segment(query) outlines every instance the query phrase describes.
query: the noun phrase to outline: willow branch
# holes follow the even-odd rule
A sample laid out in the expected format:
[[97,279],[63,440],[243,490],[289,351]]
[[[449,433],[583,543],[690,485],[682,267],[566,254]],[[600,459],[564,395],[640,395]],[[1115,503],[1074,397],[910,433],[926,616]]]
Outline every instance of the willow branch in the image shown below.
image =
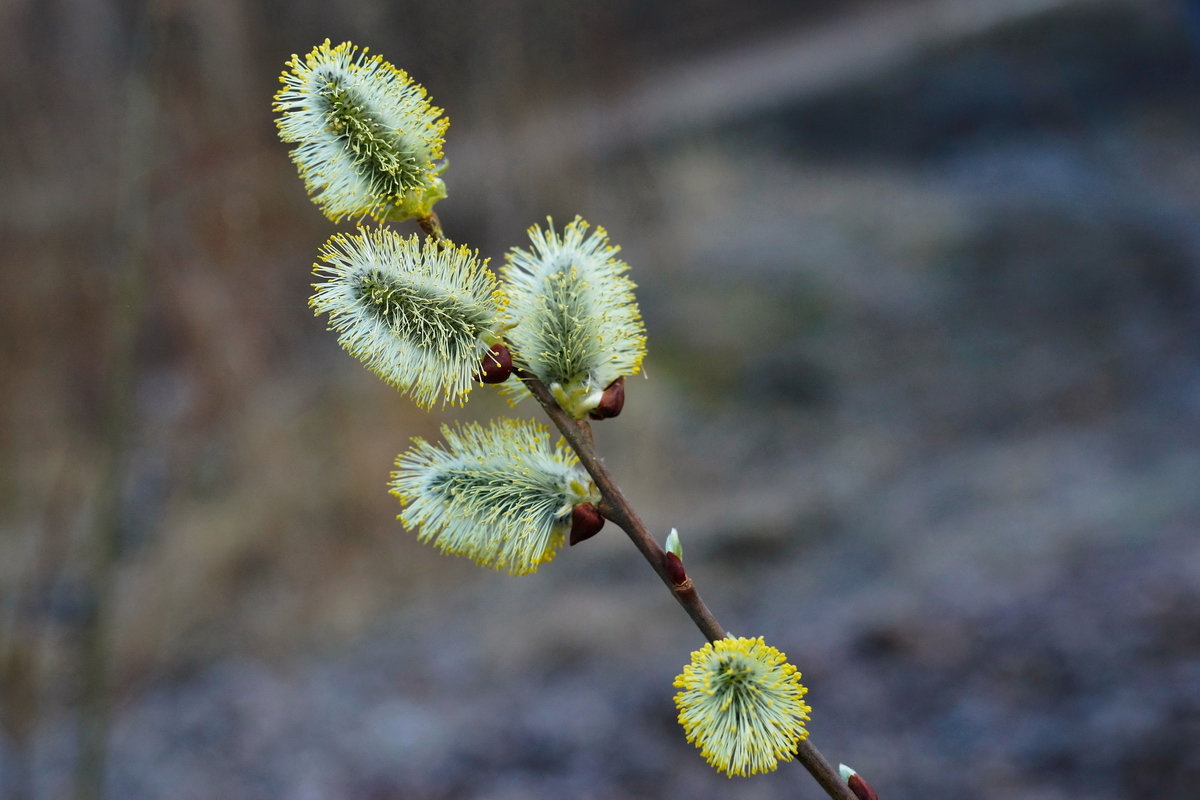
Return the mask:
[[[543,383],[527,372],[518,371],[517,376],[525,383],[572,448],[600,491],[603,498],[599,508],[603,516],[622,528],[708,640],[714,641],[727,635],[700,597],[691,579],[687,578],[681,583],[676,583],[667,571],[664,551],[626,499],[595,449],[589,422],[574,419],[561,408]],[[797,759],[829,796],[835,800],[856,800],[855,796],[831,765],[809,740],[800,741],[796,751]]]
[[727,634],[706,606],[689,579],[677,585],[667,571],[664,551],[626,499],[595,450],[587,420],[577,420],[568,415],[558,404],[542,382],[528,373],[518,375],[534,395],[573,449],[601,492],[602,499],[599,509],[602,515],[622,528],[689,615],[703,634],[711,641],[724,638]]
[[[572,448],[600,491],[602,499],[599,509],[602,515],[623,529],[709,642],[724,638],[728,635],[704,603],[690,578],[678,584],[667,571],[664,551],[620,490],[603,461],[596,452],[590,424],[585,420],[576,420],[562,409],[544,384],[534,376],[524,370],[514,370],[514,375],[523,381]],[[832,800],[858,800],[843,780],[809,739],[803,739],[796,748],[797,759]],[[426,234],[438,240],[444,237],[440,222],[435,214],[417,221]]]

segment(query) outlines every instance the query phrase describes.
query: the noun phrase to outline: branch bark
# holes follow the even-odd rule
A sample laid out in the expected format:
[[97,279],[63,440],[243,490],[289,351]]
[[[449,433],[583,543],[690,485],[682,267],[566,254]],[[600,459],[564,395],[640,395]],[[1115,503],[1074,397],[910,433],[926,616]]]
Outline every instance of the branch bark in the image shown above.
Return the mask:
[[[590,424],[585,420],[575,420],[560,407],[544,384],[535,377],[524,371],[516,371],[516,375],[523,381],[572,448],[600,491],[603,499],[599,507],[601,514],[622,528],[707,639],[711,641],[726,637],[726,632],[706,606],[689,577],[677,584],[667,571],[664,551],[626,499],[595,449]],[[858,800],[845,782],[808,738],[797,746],[796,758],[829,796],[835,800]]]
[[[576,420],[563,410],[543,383],[525,370],[514,369],[513,374],[526,385],[574,451],[602,494],[600,513],[623,529],[709,642],[724,638],[727,634],[704,603],[690,578],[678,584],[671,578],[665,563],[666,554],[619,489],[603,461],[596,452],[590,424],[585,420]],[[796,757],[813,778],[833,800],[858,800],[831,765],[809,739],[804,739],[797,746]],[[417,221],[424,232],[435,239],[445,238],[439,221],[435,214]]]

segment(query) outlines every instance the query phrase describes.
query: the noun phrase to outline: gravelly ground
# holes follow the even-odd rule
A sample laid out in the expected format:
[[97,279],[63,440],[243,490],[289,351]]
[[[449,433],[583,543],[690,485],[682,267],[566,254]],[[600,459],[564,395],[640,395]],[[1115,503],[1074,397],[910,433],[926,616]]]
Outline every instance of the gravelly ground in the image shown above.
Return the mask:
[[[605,579],[552,577],[511,594],[501,582],[461,599],[451,613],[405,615],[356,647],[280,667],[233,659],[145,690],[122,708],[114,738],[112,797],[141,798],[742,797],[817,796],[797,767],[735,785],[708,771],[675,728],[668,685],[691,642],[665,594],[643,593],[640,571],[613,564]],[[888,797],[1103,798],[1187,795],[1200,772],[1194,741],[1200,732],[1200,548],[1193,509],[1152,539],[1077,546],[1004,578],[966,567],[915,588],[896,579],[877,554],[862,566],[864,584],[850,589],[846,555],[834,544],[809,553],[810,565],[758,563],[753,570],[757,594],[732,605],[745,633],[767,631],[805,670],[815,711],[812,729],[820,748],[866,768]],[[68,756],[53,745],[41,754],[42,796],[59,796]],[[586,626],[589,605],[616,619],[607,625]],[[519,615],[533,617],[510,633],[497,633],[495,625]]]

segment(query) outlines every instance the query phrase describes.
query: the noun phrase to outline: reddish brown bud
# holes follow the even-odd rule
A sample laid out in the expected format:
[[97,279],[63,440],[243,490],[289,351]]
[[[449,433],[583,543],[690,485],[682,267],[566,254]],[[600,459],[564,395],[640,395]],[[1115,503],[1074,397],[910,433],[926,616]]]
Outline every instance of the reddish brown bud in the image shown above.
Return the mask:
[[497,344],[492,346],[482,359],[480,369],[475,376],[476,380],[488,384],[503,383],[512,373],[512,362],[511,353],[505,345]]
[[879,800],[878,796],[874,789],[861,778],[857,773],[850,776],[847,782],[850,789],[859,800]]
[[622,376],[613,381],[603,392],[599,405],[589,412],[589,417],[594,420],[598,420],[615,417],[621,412],[625,400],[624,377]]
[[687,575],[683,564],[680,558],[675,554],[667,551],[664,555],[664,565],[668,576],[673,584],[677,586],[684,583],[687,579]]
[[602,528],[605,522],[604,518],[593,504],[585,502],[575,506],[572,512],[572,523],[569,538],[569,545],[573,546],[597,534]]

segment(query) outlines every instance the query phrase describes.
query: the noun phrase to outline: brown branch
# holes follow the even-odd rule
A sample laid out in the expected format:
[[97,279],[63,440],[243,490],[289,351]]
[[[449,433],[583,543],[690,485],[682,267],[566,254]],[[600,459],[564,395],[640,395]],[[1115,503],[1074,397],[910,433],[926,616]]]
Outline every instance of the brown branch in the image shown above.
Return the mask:
[[831,798],[837,798],[841,800],[858,800],[846,782],[842,780],[839,774],[812,743],[809,739],[802,740],[796,750],[797,759],[800,763]]
[[[667,565],[666,554],[624,496],[596,451],[591,428],[587,420],[576,420],[562,409],[544,384],[534,376],[520,369],[513,369],[513,375],[523,381],[570,445],[601,491],[602,499],[598,509],[602,515],[622,528],[707,639],[713,641],[726,637],[727,633],[717,621],[700,597],[691,578],[686,576],[678,582],[672,577]],[[859,800],[815,746],[806,738],[797,745],[796,758],[833,800]],[[436,213],[432,212],[416,220],[425,235],[437,240],[445,239],[441,223]]]
[[[727,635],[700,597],[691,579],[686,577],[679,584],[669,575],[663,550],[619,489],[603,461],[595,451],[590,425],[587,421],[574,419],[561,408],[543,383],[529,373],[518,370],[514,373],[524,382],[575,452],[601,492],[600,513],[623,529],[708,640],[712,641],[723,638]],[[800,742],[796,752],[797,759],[833,800],[857,800],[847,785],[815,746],[807,739]]]
[[602,501],[599,507],[601,514],[621,527],[684,608],[700,630],[711,641],[724,638],[727,634],[710,612],[694,588],[686,584],[676,584],[667,571],[664,559],[664,551],[625,498],[595,450],[588,421],[571,418],[558,404],[542,382],[523,371],[519,376],[534,395],[573,449],[601,492]]
[[[587,420],[576,420],[562,409],[544,384],[525,370],[513,369],[514,376],[522,380],[570,445],[602,493],[602,500],[598,507],[601,514],[623,529],[709,642],[723,638],[728,635],[704,603],[690,578],[676,583],[668,570],[664,551],[626,499],[595,449],[591,427]],[[796,753],[797,759],[833,800],[858,800],[847,785],[815,746],[806,738],[799,743]],[[443,238],[442,227],[435,213],[420,219],[418,223],[426,234],[437,239]]]

